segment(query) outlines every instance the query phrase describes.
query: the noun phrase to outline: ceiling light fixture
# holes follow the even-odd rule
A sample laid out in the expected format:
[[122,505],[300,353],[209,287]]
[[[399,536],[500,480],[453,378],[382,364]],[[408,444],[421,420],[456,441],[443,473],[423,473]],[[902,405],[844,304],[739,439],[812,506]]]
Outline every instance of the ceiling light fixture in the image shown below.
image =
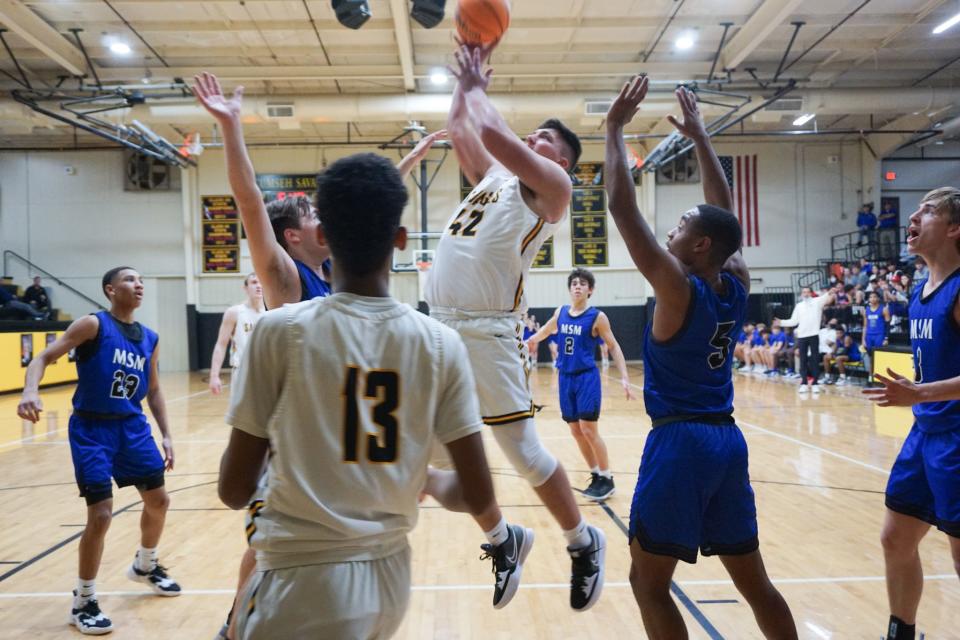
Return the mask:
[[337,19],[342,25],[352,29],[358,29],[369,20],[372,14],[367,0],[332,0],[332,7],[335,13]]
[[939,34],[954,26],[960,22],[960,13],[958,13],[933,29],[932,34]]
[[808,114],[804,114],[796,118],[793,122],[793,126],[801,126],[805,124],[811,120],[814,119],[816,114],[812,113]]
[[443,85],[447,83],[449,79],[447,74],[445,71],[438,69],[431,71],[430,80],[433,85]]
[[109,48],[112,53],[119,55],[126,55],[130,53],[131,49],[129,45],[124,42],[117,41],[110,44]]
[[696,40],[696,33],[693,31],[686,31],[681,33],[675,42],[675,47],[679,50],[687,50],[692,48]]

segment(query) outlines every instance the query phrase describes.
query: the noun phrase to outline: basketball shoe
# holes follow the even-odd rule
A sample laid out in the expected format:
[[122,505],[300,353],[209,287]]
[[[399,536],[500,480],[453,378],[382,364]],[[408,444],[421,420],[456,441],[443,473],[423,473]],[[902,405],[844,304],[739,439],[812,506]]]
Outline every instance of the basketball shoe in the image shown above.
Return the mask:
[[[96,598],[89,598],[79,609],[75,606],[71,609],[71,613],[69,623],[76,627],[82,634],[89,635],[103,635],[111,632],[113,628],[111,620],[104,615],[100,609],[99,604]],[[76,600],[77,592],[78,591],[74,590],[75,604],[77,604]]]
[[143,571],[138,568],[135,561],[128,570],[126,575],[130,580],[147,584],[156,594],[168,597],[179,596],[181,592],[181,587],[171,578],[166,574],[166,568],[156,563],[151,571]]
[[585,611],[592,607],[600,597],[604,582],[605,554],[606,541],[604,531],[592,526],[587,526],[590,542],[584,547],[575,549],[567,548],[572,560],[570,602],[570,606],[577,611]]
[[484,544],[480,547],[485,553],[480,558],[481,560],[492,559],[492,570],[495,576],[493,603],[494,609],[500,609],[506,606],[513,598],[520,584],[523,564],[531,549],[534,539],[534,534],[532,530],[519,525],[508,525],[508,539],[500,545]]

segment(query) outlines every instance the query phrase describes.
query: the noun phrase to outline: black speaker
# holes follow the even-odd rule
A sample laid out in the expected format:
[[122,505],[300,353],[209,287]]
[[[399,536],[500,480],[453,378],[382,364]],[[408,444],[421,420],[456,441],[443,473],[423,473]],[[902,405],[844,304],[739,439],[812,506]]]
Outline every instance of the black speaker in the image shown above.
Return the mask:
[[367,0],[332,0],[332,6],[335,12],[337,20],[343,25],[352,29],[358,29],[369,20],[372,15]]
[[424,27],[428,29],[436,26],[443,20],[444,14],[445,0],[413,0],[413,4],[411,12],[411,17]]

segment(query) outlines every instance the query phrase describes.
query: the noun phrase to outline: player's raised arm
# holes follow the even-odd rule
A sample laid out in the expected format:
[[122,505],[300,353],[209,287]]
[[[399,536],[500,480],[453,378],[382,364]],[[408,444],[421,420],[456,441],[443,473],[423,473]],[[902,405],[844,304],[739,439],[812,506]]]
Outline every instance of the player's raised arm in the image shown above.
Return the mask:
[[[475,185],[497,162],[484,147],[477,132],[472,123],[462,87],[459,80],[454,89],[450,110],[448,114],[447,131],[459,164],[465,176],[470,183]],[[486,61],[489,57],[494,45],[480,48],[481,57]],[[458,46],[463,47],[462,43],[458,40]]]
[[402,178],[405,179],[416,165],[424,158],[432,147],[433,143],[447,137],[447,129],[442,129],[425,136],[416,144],[412,150],[397,163],[396,167]]
[[218,122],[224,141],[224,148],[228,177],[247,237],[254,268],[262,281],[265,301],[270,308],[275,308],[289,302],[299,302],[301,295],[301,286],[298,272],[293,260],[276,240],[260,190],[256,183],[256,174],[245,145],[240,117],[243,92],[242,85],[236,88],[231,98],[225,97],[215,75],[205,72],[195,77],[194,93],[201,104]]
[[718,157],[713,147],[698,109],[696,95],[684,87],[680,87],[675,91],[683,117],[682,122],[672,115],[666,117],[680,133],[693,142],[701,172],[705,203],[731,211],[732,205],[732,196]]
[[17,408],[17,416],[35,423],[39,420],[40,413],[43,409],[39,394],[39,386],[44,374],[46,367],[73,349],[90,340],[96,339],[99,329],[99,320],[96,315],[91,314],[75,320],[59,338],[32,360],[26,369],[24,387],[20,403]]
[[607,114],[605,166],[606,187],[610,212],[636,266],[652,285],[659,302],[672,301],[685,313],[690,294],[686,273],[682,264],[657,242],[655,235],[642,216],[636,201],[635,185],[627,164],[627,155],[623,138],[623,128],[632,120],[647,92],[648,78],[638,75],[625,84]]
[[535,152],[522,142],[510,128],[491,102],[486,93],[492,70],[485,70],[481,48],[463,46],[455,53],[456,67],[451,69],[458,79],[458,90],[462,92],[466,109],[484,147],[495,160],[519,177],[520,181],[533,195],[533,202],[528,203],[536,214],[550,224],[558,222],[564,217],[570,201],[572,189],[570,179],[566,170],[572,170],[569,159],[562,157],[550,159]]

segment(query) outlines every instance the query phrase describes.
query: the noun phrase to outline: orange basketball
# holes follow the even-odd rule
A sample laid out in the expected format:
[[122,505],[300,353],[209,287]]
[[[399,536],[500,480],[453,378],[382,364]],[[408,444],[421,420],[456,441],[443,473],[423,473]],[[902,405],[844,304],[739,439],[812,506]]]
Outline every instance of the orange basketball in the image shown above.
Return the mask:
[[460,39],[467,44],[487,44],[498,41],[508,28],[510,17],[510,9],[509,0],[458,0],[454,18]]

